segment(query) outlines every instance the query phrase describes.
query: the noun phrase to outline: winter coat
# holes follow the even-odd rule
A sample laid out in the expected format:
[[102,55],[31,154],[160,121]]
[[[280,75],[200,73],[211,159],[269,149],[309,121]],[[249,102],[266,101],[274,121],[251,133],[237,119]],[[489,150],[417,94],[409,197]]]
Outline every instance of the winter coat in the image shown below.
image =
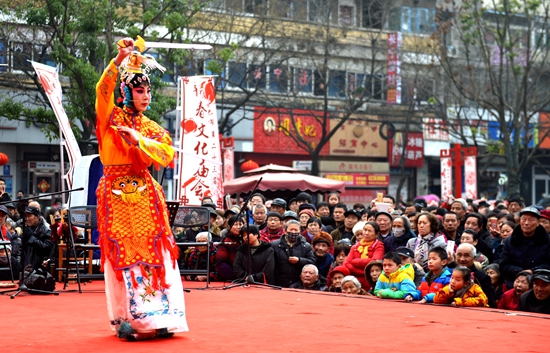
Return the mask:
[[533,236],[528,238],[524,236],[520,225],[515,228],[511,236],[505,239],[500,262],[500,272],[505,281],[507,288],[513,288],[513,283],[517,274],[525,269],[530,269],[534,271],[538,269],[550,269],[550,239],[547,233],[543,227],[539,225],[536,229]]
[[533,312],[537,313],[550,314],[550,297],[543,300],[538,300],[534,294],[533,290],[529,290],[521,295],[518,306],[517,310],[522,311]]
[[260,240],[263,242],[270,243],[281,238],[285,233],[285,229],[281,225],[281,228],[275,233],[270,233],[268,228],[267,227],[259,231],[260,236]]
[[334,257],[329,253],[322,257],[319,257],[315,255],[316,261],[315,265],[317,266],[320,275],[324,277],[327,277],[332,264],[334,260]]
[[333,243],[338,243],[338,241],[344,238],[350,239],[350,242],[354,235],[353,232],[346,231],[345,226],[343,223],[342,225],[332,231],[330,234],[333,240]]
[[[206,270],[207,266],[207,252],[200,252],[196,246],[188,256],[187,260],[187,264],[186,268],[192,270]],[[216,260],[216,256],[218,249],[215,245],[211,244],[210,247],[210,257],[209,272],[210,280],[214,281],[218,280],[218,275],[215,269]],[[194,281],[197,275],[191,275],[191,277]]]
[[518,310],[518,307],[520,298],[517,294],[515,290],[516,289],[510,289],[503,294],[499,302],[498,303],[498,308],[504,310]]
[[[315,265],[316,260],[311,245],[307,242],[305,238],[301,237],[291,246],[287,241],[285,235],[279,239],[271,243],[274,250],[275,264],[275,284],[284,287],[288,287],[292,284],[300,280],[301,271],[304,265],[309,264]],[[293,256],[300,258],[297,264],[291,264],[288,259]]]
[[307,288],[304,287],[302,281],[300,280],[297,282],[293,283],[290,287],[290,288],[297,289],[302,289],[318,291],[327,291],[328,289],[327,285],[326,284],[326,280],[321,274],[315,284],[311,287]]
[[441,289],[450,283],[451,276],[452,274],[450,270],[445,267],[442,272],[438,277],[434,278],[431,270],[426,274],[422,280],[422,282],[416,291],[407,294],[412,294],[413,300],[417,300],[426,299],[426,303],[433,303],[435,294]]
[[388,275],[384,271],[381,273],[374,290],[374,295],[384,299],[403,299],[407,293],[413,292],[416,288],[413,281],[414,275],[414,271],[411,264],[407,264],[407,265],[399,267],[396,271]]
[[384,253],[384,243],[376,239],[368,248],[368,258],[361,258],[361,254],[358,249],[361,244],[357,243],[352,246],[348,255],[345,260],[343,265],[350,270],[350,274],[354,276],[358,279],[361,284],[362,288],[368,291],[371,287],[364,277],[364,270],[367,265],[373,260],[382,260]]
[[480,286],[474,283],[471,286],[462,296],[458,297],[457,298],[456,293],[449,293],[449,285],[448,285],[441,289],[435,294],[434,299],[434,303],[439,304],[450,304],[455,302],[457,306],[472,307],[487,307],[489,306],[487,297],[483,291]]
[[385,253],[391,252],[396,250],[397,248],[402,247],[406,247],[408,242],[412,239],[417,237],[416,236],[412,231],[408,231],[408,232],[404,234],[400,237],[396,237],[393,234],[387,237],[383,240],[384,243]]
[[235,279],[233,268],[234,259],[236,258],[237,249],[240,245],[240,240],[237,235],[227,232],[225,236],[223,236],[221,241],[218,246],[218,250],[216,254],[216,270],[221,280],[229,281]]
[[[252,253],[249,252],[250,246],[246,244],[241,245],[237,250],[236,256],[233,265],[234,274],[237,279],[244,279],[251,274],[255,282],[262,283],[273,284],[275,283],[274,270],[275,266],[274,251],[270,243],[261,241],[261,242],[257,249]],[[250,263],[249,260],[249,254],[250,256]]]
[[430,271],[427,267],[427,261],[428,255],[431,250],[436,247],[440,247],[446,250],[446,244],[445,237],[441,234],[436,234],[432,239],[428,241],[428,249],[425,255],[425,261],[423,264],[420,260],[420,255],[417,248],[420,246],[422,240],[420,236],[413,238],[409,240],[406,247],[412,250],[415,254],[415,260],[419,265],[423,267],[424,271]]
[[23,269],[29,263],[34,270],[42,266],[43,261],[49,257],[53,244],[51,240],[51,231],[50,227],[46,222],[42,216],[39,221],[36,227],[32,228],[24,225],[22,237],[22,247],[24,255],[24,260]]

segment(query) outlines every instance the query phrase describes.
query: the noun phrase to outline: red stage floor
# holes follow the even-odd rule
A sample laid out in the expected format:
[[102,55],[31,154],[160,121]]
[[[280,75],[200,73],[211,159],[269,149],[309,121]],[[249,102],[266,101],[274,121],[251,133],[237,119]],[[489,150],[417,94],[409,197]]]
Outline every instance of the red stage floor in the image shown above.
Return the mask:
[[[268,289],[256,287],[220,290],[221,283],[214,283],[212,289],[203,290],[197,284],[184,282],[185,287],[193,289],[185,295],[190,332],[180,333],[170,339],[136,342],[119,341],[109,330],[102,281],[96,281],[83,287],[84,293],[61,291],[60,296],[38,296],[24,293],[12,300],[8,295],[0,296],[3,320],[0,338],[0,346],[4,352],[72,352],[240,352],[420,352],[549,352],[550,316],[542,315],[530,316],[517,312],[511,314],[485,309],[469,309],[405,303],[362,297],[356,297],[301,291]],[[69,289],[76,290],[76,284],[71,284]]]

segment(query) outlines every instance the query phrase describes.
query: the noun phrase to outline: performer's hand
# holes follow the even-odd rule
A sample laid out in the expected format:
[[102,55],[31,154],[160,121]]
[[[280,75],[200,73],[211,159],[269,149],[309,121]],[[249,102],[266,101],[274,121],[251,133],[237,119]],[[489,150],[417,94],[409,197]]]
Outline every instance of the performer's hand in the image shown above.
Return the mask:
[[134,40],[131,38],[127,37],[123,39],[122,39],[117,42],[118,50],[118,54],[115,59],[115,63],[117,66],[121,64],[124,59],[131,53],[134,48]]
[[116,126],[117,130],[122,133],[127,140],[133,145],[137,145],[139,140],[139,135],[137,131],[128,127],[124,126]]

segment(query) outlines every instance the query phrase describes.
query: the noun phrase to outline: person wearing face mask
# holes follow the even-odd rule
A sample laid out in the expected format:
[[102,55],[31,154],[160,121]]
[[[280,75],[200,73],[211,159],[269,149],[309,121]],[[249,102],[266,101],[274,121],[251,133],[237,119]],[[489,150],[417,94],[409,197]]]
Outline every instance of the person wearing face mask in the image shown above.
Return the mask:
[[316,261],[315,255],[310,244],[306,240],[300,233],[301,232],[300,223],[294,220],[290,220],[286,223],[285,230],[285,235],[271,243],[274,250],[275,260],[275,285],[287,288],[292,284],[299,281],[302,269],[305,265],[310,264],[314,265]]
[[416,238],[416,234],[412,231],[411,226],[409,219],[405,216],[399,216],[393,220],[393,224],[391,234],[384,239],[385,253],[396,251],[397,248],[406,246],[410,239]]

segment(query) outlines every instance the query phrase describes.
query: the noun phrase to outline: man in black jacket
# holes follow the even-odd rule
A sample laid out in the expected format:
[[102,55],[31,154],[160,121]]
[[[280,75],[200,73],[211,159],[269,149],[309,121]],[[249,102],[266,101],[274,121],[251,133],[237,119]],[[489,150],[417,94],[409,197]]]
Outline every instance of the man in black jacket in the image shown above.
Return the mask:
[[300,234],[300,222],[293,220],[286,222],[285,235],[279,239],[271,243],[275,253],[275,284],[284,287],[288,287],[293,283],[299,281],[302,268],[307,264],[315,264],[316,259],[310,244]]
[[312,290],[321,291],[327,291],[326,280],[323,276],[319,275],[318,268],[314,265],[307,264],[303,268],[300,277],[299,281],[292,284],[289,288],[300,289]]
[[518,307],[518,310],[523,311],[547,314],[550,314],[550,270],[542,269],[534,271],[533,280],[533,289],[528,291],[521,295]]
[[25,210],[25,226],[23,227],[22,242],[22,250],[24,258],[23,268],[30,264],[34,270],[43,265],[44,261],[48,259],[50,253],[54,243],[50,240],[51,232],[49,225],[46,222],[43,217],[41,217],[39,208],[35,206],[28,206]]
[[547,233],[543,227],[539,225],[540,213],[535,207],[530,206],[520,210],[520,225],[515,228],[511,236],[505,240],[502,252],[500,266],[500,271],[504,278],[507,287],[512,288],[516,274],[522,271],[527,271],[531,273],[538,269],[546,269],[550,270],[550,239]]
[[254,225],[249,225],[242,228],[240,233],[243,239],[244,244],[238,248],[233,265],[234,274],[236,278],[249,283],[258,283],[275,284],[274,271],[275,266],[274,255],[274,251],[270,243],[259,241],[259,229]]

